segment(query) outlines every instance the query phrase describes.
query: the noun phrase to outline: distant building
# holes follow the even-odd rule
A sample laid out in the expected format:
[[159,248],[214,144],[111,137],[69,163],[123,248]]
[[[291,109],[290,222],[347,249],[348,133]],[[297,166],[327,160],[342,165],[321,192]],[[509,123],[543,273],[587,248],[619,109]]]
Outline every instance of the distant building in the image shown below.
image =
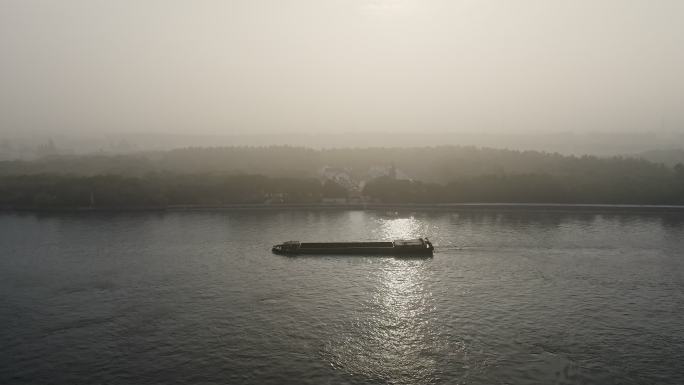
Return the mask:
[[49,137],[49,140],[44,144],[37,147],[35,151],[37,156],[41,157],[46,156],[54,155],[58,153],[58,151],[53,139]]
[[270,204],[283,203],[285,202],[285,194],[283,193],[268,193],[264,194],[264,203]]
[[330,180],[338,184],[344,188],[348,191],[357,190],[359,187],[358,183],[351,177],[350,169],[346,169],[328,166],[326,166],[319,170],[319,178],[324,181],[326,180]]
[[389,166],[373,166],[368,170],[367,175],[367,180],[375,179],[381,177],[389,177],[393,179],[404,180],[412,180],[406,173],[399,169],[398,170],[393,163]]

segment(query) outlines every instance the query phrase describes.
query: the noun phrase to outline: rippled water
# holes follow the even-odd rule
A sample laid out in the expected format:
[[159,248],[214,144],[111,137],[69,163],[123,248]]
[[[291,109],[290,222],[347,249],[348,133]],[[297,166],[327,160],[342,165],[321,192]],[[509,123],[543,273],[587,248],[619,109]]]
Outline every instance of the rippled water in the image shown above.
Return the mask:
[[[684,218],[671,215],[652,216],[545,213],[464,213],[325,211],[227,211],[129,214],[0,215],[0,384],[21,384],[169,384],[173,383],[232,384],[367,384],[684,384]],[[270,254],[270,245],[286,240],[372,240],[429,235],[438,250],[432,259],[408,259],[361,257],[287,257]]]

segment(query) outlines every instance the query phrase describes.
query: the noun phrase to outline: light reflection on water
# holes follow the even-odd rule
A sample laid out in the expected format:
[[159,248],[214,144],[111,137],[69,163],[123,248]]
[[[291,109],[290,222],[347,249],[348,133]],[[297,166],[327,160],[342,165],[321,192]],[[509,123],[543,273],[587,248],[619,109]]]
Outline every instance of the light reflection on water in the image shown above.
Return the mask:
[[439,338],[439,331],[430,320],[434,305],[433,298],[424,286],[422,265],[425,261],[413,260],[388,259],[379,270],[368,277],[377,283],[375,291],[364,305],[365,310],[354,320],[354,324],[340,329],[353,331],[329,342],[327,347],[332,365],[349,373],[392,383],[402,383],[409,380],[410,383],[429,383],[434,376],[436,363],[433,354],[423,354],[426,346],[434,347]]
[[[441,345],[446,352],[446,344],[440,341],[440,331],[436,324],[431,321],[435,305],[431,293],[425,286],[425,259],[413,259],[389,258],[382,261],[382,267],[368,274],[368,279],[373,282],[374,291],[364,305],[364,311],[354,320],[354,324],[340,329],[354,331],[329,341],[326,348],[333,367],[343,370],[349,374],[378,380],[383,382],[399,384],[403,383],[426,384],[434,382],[436,370],[435,348]],[[425,236],[427,225],[424,221],[411,216],[403,218],[377,218],[377,239],[411,239]],[[425,352],[428,345],[430,352]]]
[[385,237],[394,239],[401,238],[405,239],[419,237],[417,233],[421,228],[419,221],[413,217],[401,218],[385,220],[381,220],[380,230],[384,233]]
[[408,217],[380,218],[376,219],[378,225],[376,229],[378,238],[385,239],[413,239],[428,236],[429,224],[423,219],[419,219],[413,216]]

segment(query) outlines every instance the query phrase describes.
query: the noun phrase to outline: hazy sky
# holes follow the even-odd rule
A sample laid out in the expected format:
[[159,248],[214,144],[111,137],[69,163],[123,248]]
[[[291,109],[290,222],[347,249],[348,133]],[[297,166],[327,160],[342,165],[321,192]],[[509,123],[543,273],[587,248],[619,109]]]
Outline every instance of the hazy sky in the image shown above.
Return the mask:
[[193,133],[391,131],[591,131],[684,129],[684,1],[678,0],[243,0],[0,0],[0,135],[3,131],[172,132]]

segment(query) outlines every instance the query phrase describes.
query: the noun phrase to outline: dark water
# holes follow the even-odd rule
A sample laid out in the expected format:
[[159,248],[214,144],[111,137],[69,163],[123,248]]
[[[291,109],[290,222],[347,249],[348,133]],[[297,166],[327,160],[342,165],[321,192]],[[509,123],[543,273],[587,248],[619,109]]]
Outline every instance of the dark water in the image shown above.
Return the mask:
[[[157,214],[0,215],[0,384],[282,384],[684,384],[684,218],[668,215],[655,216],[529,213],[420,213],[231,211]],[[438,249],[433,259],[408,259],[360,257],[284,257],[270,254],[270,245],[285,240],[364,240],[419,236],[428,233]]]

